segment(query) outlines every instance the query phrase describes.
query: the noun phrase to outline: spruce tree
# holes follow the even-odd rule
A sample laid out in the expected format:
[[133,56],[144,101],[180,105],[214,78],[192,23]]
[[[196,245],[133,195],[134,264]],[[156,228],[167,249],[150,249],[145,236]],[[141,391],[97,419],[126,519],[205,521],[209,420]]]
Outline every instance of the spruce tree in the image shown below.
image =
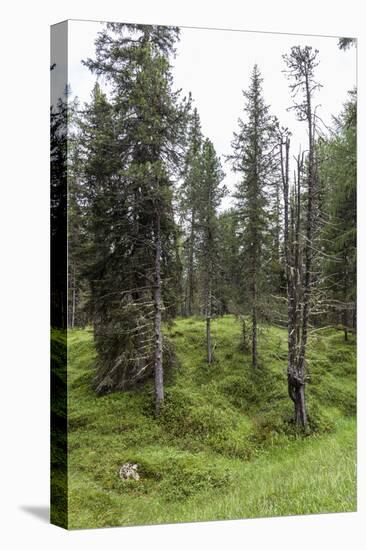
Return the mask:
[[51,265],[51,326],[63,329],[67,329],[67,291],[64,273],[64,267],[67,263],[67,252],[65,235],[67,231],[67,163],[68,119],[69,113],[67,101],[59,99],[57,105],[51,107],[50,114],[50,193]]
[[181,215],[185,232],[185,314],[189,316],[193,314],[195,302],[195,294],[197,282],[195,277],[196,259],[196,239],[197,207],[197,195],[201,177],[200,168],[200,161],[202,150],[202,145],[203,139],[198,111],[196,107],[190,117],[187,140],[187,151],[185,159],[184,175],[180,191],[180,203]]
[[[187,106],[179,102],[179,92],[173,92],[169,55],[174,54],[174,43],[178,36],[178,28],[119,24],[112,23],[97,37],[95,60],[88,59],[85,63],[96,74],[105,77],[110,87],[113,107],[113,130],[115,134],[108,157],[119,165],[113,169],[118,200],[103,210],[102,216],[110,217],[109,230],[110,235],[106,242],[100,244],[101,261],[97,283],[106,290],[99,301],[100,291],[93,296],[94,317],[98,325],[96,332],[97,349],[103,350],[100,356],[101,364],[97,379],[97,391],[110,391],[127,387],[154,372],[155,381],[156,412],[159,413],[164,400],[163,381],[163,351],[162,318],[170,305],[164,302],[164,279],[167,283],[171,263],[176,261],[176,254],[172,254],[176,233],[172,202],[172,185],[181,160],[185,134]],[[107,258],[109,275],[105,277]],[[106,324],[104,315],[110,318]]]
[[356,319],[356,243],[357,221],[356,201],[357,187],[356,137],[357,133],[357,112],[356,93],[353,91],[341,114],[335,121],[335,130],[329,138],[320,142],[317,147],[317,152],[319,159],[319,179],[325,191],[324,210],[324,218],[325,222],[321,232],[320,241],[323,250],[321,266],[323,284],[322,288],[327,298],[326,303],[327,309],[336,313],[338,322],[343,328],[345,339],[348,340],[348,332],[355,329]]
[[224,314],[229,312],[239,314],[241,310],[237,307],[240,302],[241,275],[240,258],[240,252],[241,240],[239,232],[239,223],[237,213],[234,207],[219,213],[218,220],[218,231],[220,236],[219,243],[219,268],[217,274],[216,294],[219,301],[219,307],[218,312]]
[[241,252],[242,280],[246,283],[243,289],[242,304],[248,303],[252,322],[252,364],[255,369],[258,364],[257,326],[260,313],[260,307],[259,298],[263,282],[264,248],[268,233],[269,194],[268,194],[275,158],[273,154],[273,128],[274,122],[269,113],[269,107],[265,104],[262,93],[262,78],[256,64],[252,72],[250,85],[248,90],[243,92],[245,102],[243,119],[239,119],[239,131],[235,133],[232,143],[232,153],[229,157],[232,162],[234,170],[240,174],[241,179],[237,186],[235,195],[237,212],[240,223],[242,241]]
[[200,184],[197,190],[196,200],[197,204],[197,224],[199,232],[199,249],[198,253],[202,272],[202,287],[204,310],[206,325],[207,361],[210,365],[213,360],[213,351],[211,333],[211,323],[213,312],[213,303],[216,299],[213,290],[219,267],[219,246],[218,217],[217,212],[221,201],[225,193],[225,187],[220,185],[224,176],[221,165],[211,141],[207,139],[203,143],[201,162],[201,171]]

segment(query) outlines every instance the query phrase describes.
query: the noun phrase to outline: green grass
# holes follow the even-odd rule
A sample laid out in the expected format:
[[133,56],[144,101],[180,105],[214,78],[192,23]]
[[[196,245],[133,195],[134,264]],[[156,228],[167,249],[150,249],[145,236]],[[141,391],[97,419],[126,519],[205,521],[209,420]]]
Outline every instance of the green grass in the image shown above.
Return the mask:
[[[307,388],[308,408],[311,434],[305,437],[297,433],[292,423],[292,406],[287,395],[286,372],[286,330],[270,327],[262,327],[259,370],[253,372],[249,358],[240,351],[241,326],[232,315],[213,321],[213,332],[215,363],[209,367],[205,362],[204,322],[196,318],[180,319],[165,329],[166,335],[174,345],[179,364],[166,382],[164,412],[158,420],[153,415],[153,385],[149,383],[134,392],[117,393],[96,398],[91,386],[95,357],[92,332],[76,330],[69,332],[68,397],[69,421],[69,528],[79,528],[254,517],[346,511],[356,509],[356,424],[355,420],[356,388],[355,342],[343,342],[341,331],[325,330],[314,333],[309,344],[309,382]],[[138,462],[141,481],[120,481],[118,467],[126,461]]]

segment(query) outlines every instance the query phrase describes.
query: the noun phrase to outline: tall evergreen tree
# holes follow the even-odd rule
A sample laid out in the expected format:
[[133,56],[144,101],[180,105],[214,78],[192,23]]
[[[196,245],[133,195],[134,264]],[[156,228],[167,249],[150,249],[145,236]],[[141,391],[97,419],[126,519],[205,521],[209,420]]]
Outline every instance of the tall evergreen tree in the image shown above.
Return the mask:
[[79,142],[76,136],[70,136],[68,148],[69,159],[68,174],[68,246],[68,326],[72,328],[86,324],[82,322],[83,283],[81,259],[82,251],[81,243],[82,239],[82,203],[80,195],[80,176],[82,172],[81,161],[79,147]]
[[246,281],[247,294],[243,300],[249,302],[252,325],[252,364],[255,369],[258,364],[257,326],[260,311],[259,298],[263,277],[263,257],[264,245],[268,231],[268,210],[269,206],[268,189],[275,160],[273,153],[273,119],[269,113],[269,107],[265,104],[262,93],[262,79],[257,65],[255,65],[251,77],[251,81],[249,89],[243,93],[245,100],[244,112],[245,118],[239,120],[239,132],[235,133],[232,145],[233,152],[229,158],[232,160],[233,169],[241,175],[241,180],[237,186],[235,197],[237,202],[237,209],[241,224],[242,234],[242,278]]
[[56,105],[51,106],[50,117],[50,172],[51,180],[50,195],[51,263],[51,326],[66,329],[67,325],[67,291],[64,274],[64,267],[67,262],[67,250],[65,246],[65,236],[67,229],[67,160],[68,120],[69,114],[67,101],[60,99]]
[[195,242],[197,218],[197,195],[201,177],[200,166],[203,139],[198,111],[195,108],[190,118],[190,122],[188,130],[187,151],[185,161],[184,176],[180,191],[180,205],[186,231],[185,248],[185,314],[189,316],[192,315],[194,306],[196,285],[195,270],[195,254],[196,242]]
[[343,327],[345,337],[347,341],[349,328],[355,328],[356,301],[356,242],[357,220],[356,202],[357,186],[357,164],[356,159],[357,145],[356,141],[357,131],[357,112],[356,93],[353,91],[341,114],[335,121],[335,132],[326,140],[322,140],[317,147],[317,152],[319,159],[319,179],[325,191],[324,210],[325,223],[322,229],[320,240],[323,252],[321,269],[323,274],[323,287],[326,297],[326,307],[336,312]]
[[[155,379],[156,412],[159,413],[164,400],[163,379],[163,353],[162,316],[165,309],[163,289],[170,263],[176,261],[172,252],[176,230],[172,205],[172,183],[181,159],[181,149],[184,142],[187,108],[179,102],[178,92],[173,92],[169,55],[174,54],[174,43],[178,36],[178,28],[110,23],[96,40],[96,58],[85,62],[92,72],[105,77],[110,85],[113,108],[113,162],[119,162],[113,181],[117,186],[118,201],[102,211],[113,220],[109,227],[109,237],[100,249],[103,260],[108,259],[110,276],[105,287],[105,260],[101,265],[98,282],[105,290],[109,289],[108,297],[98,291],[93,298],[94,315],[98,325],[96,332],[97,348],[103,349],[97,387],[100,392],[123,388],[154,371]],[[109,323],[105,323],[104,315],[109,316]]]
[[215,277],[218,271],[219,259],[218,255],[219,251],[219,240],[217,211],[221,201],[225,193],[225,188],[220,185],[224,176],[221,165],[211,140],[205,139],[202,150],[200,185],[196,195],[197,205],[197,224],[199,231],[200,238],[199,249],[199,254],[202,271],[203,283],[204,310],[206,322],[207,361],[210,365],[213,360],[213,355],[211,333],[212,308],[215,297],[213,293],[213,289]]
[[218,310],[222,315],[229,312],[239,314],[241,310],[237,307],[240,300],[241,277],[240,256],[240,250],[241,240],[239,232],[239,222],[237,213],[234,207],[219,213],[218,220],[218,231],[220,236],[219,243],[219,269],[217,274],[218,278],[216,286],[216,294],[218,298],[220,306]]

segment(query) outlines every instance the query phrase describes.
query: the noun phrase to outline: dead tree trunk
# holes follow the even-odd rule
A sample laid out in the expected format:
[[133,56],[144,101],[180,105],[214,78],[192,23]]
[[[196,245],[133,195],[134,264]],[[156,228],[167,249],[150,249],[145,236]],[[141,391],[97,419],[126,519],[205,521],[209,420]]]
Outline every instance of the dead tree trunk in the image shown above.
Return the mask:
[[305,251],[305,267],[303,297],[303,307],[300,350],[298,368],[298,379],[299,388],[296,394],[296,403],[295,405],[297,413],[296,421],[300,420],[300,424],[305,428],[307,424],[307,418],[305,404],[305,371],[306,367],[305,360],[308,333],[310,310],[310,302],[312,279],[311,275],[313,252],[314,228],[315,198],[316,185],[315,174],[314,140],[313,121],[313,117],[311,105],[311,85],[307,71],[305,77],[306,103],[306,115],[308,126],[308,135],[309,147],[308,162],[307,185],[307,205]]
[[295,187],[290,205],[289,190],[289,158],[290,142],[288,136],[280,146],[284,204],[284,236],[287,292],[288,314],[288,363],[287,372],[289,396],[294,404],[294,421],[296,425],[306,428],[307,422],[305,395],[305,384],[303,364],[300,362],[301,308],[302,291],[300,237],[300,185],[303,160],[298,157],[298,171],[295,177]]
[[163,371],[163,342],[161,322],[161,312],[162,308],[161,301],[161,241],[160,218],[160,213],[157,213],[156,223],[155,246],[155,276],[154,299],[154,303],[155,317],[154,321],[155,343],[155,398],[156,416],[160,413],[164,400]]
[[[296,315],[295,320],[291,330],[296,329],[296,358],[294,366],[289,368],[289,393],[295,405],[295,422],[303,428],[307,428],[307,419],[305,399],[306,350],[307,346],[311,302],[313,257],[314,251],[316,180],[315,145],[315,119],[312,107],[312,98],[314,91],[320,86],[314,79],[314,71],[318,63],[317,59],[318,51],[308,46],[302,47],[296,46],[291,49],[290,55],[285,55],[284,58],[287,65],[287,73],[292,82],[290,86],[295,102],[293,107],[297,112],[298,120],[306,122],[308,131],[308,148],[306,181],[307,203],[305,220],[304,251],[304,273],[295,285],[294,277],[300,277],[299,273],[302,266],[300,260],[293,262],[289,257],[290,269],[288,283],[290,285],[289,298],[296,301]],[[302,170],[300,159],[298,159],[297,196],[296,233],[300,235],[299,227],[300,219],[300,206],[299,201]],[[301,250],[297,237],[294,243],[295,252],[299,255]],[[303,95],[299,98],[299,92]]]
[[294,355],[295,361],[291,379],[293,390],[295,413],[295,424],[305,429],[307,426],[307,419],[305,391],[305,374],[306,370],[305,357],[308,330],[310,299],[310,278],[307,270],[311,268],[311,264],[307,255],[311,247],[310,243],[307,239],[311,235],[307,232],[305,244],[305,278],[302,273],[302,251],[300,241],[301,185],[301,181],[304,163],[304,157],[299,156],[297,160],[297,176],[295,179],[295,196],[294,221],[295,229],[293,245],[294,251],[294,270],[293,293],[294,297],[293,328],[295,332],[295,348]]

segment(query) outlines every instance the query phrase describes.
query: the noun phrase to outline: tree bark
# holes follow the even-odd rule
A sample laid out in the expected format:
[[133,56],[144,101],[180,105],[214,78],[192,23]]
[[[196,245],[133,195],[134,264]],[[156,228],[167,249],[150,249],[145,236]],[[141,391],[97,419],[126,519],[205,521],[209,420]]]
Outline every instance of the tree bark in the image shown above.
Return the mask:
[[154,300],[155,319],[154,323],[155,335],[155,405],[156,415],[160,414],[164,399],[163,372],[163,356],[162,358],[163,341],[161,325],[161,242],[160,219],[160,215],[158,212],[156,223],[155,248],[155,277]]
[[188,273],[187,311],[187,315],[190,316],[192,315],[192,311],[194,292],[194,267],[193,263],[194,259],[194,240],[195,234],[194,236],[195,226],[195,212],[192,208],[191,221],[191,229],[189,243]]
[[212,354],[211,328],[211,320],[212,310],[211,312],[212,306],[212,288],[210,268],[210,262],[209,261],[208,269],[206,275],[206,309],[206,330],[207,352],[207,360],[208,364],[211,364],[213,359]]
[[[210,306],[206,314],[206,328],[207,348],[207,360],[208,364],[212,364],[212,352],[211,331],[211,315]],[[208,298],[211,302],[211,297],[209,293],[209,298]]]
[[310,310],[311,279],[312,259],[313,254],[312,250],[314,234],[314,212],[315,190],[315,169],[313,127],[313,118],[311,106],[311,99],[310,82],[307,74],[305,80],[306,92],[307,112],[308,132],[309,148],[307,188],[308,193],[305,250],[305,269],[303,299],[303,303],[302,326],[300,352],[298,361],[297,374],[300,386],[296,394],[297,398],[295,404],[296,423],[304,428],[307,426],[307,418],[305,408],[305,358],[307,341]]
[[257,368],[258,364],[257,340],[257,303],[256,305],[257,297],[257,292],[256,275],[255,277],[253,287],[253,298],[252,321],[252,364],[253,368]]
[[[307,419],[305,395],[304,368],[298,353],[300,334],[300,301],[301,297],[300,286],[300,206],[300,184],[302,161],[298,159],[297,183],[295,175],[295,191],[289,209],[289,151],[290,143],[288,137],[285,142],[285,155],[283,155],[283,142],[281,146],[281,165],[283,185],[284,207],[284,236],[288,311],[288,365],[287,369],[288,389],[289,396],[294,404],[294,421],[296,425],[306,427]],[[289,225],[289,211],[291,211],[291,232]]]
[[73,276],[72,299],[72,310],[71,327],[74,328],[75,324],[75,320],[76,300],[76,273],[75,264],[73,267]]
[[343,315],[344,333],[344,339],[347,343],[348,339],[348,314],[347,310],[345,310]]
[[296,388],[294,405],[295,403],[295,422],[297,426],[301,426],[305,428],[307,425],[307,417],[305,399],[305,384],[301,382]]
[[[348,339],[348,312],[347,308],[348,306],[347,305],[345,310],[344,308],[343,316],[344,334],[344,338],[347,343]],[[348,274],[347,272],[344,281],[344,299],[347,304],[348,291],[348,287],[347,280]]]

